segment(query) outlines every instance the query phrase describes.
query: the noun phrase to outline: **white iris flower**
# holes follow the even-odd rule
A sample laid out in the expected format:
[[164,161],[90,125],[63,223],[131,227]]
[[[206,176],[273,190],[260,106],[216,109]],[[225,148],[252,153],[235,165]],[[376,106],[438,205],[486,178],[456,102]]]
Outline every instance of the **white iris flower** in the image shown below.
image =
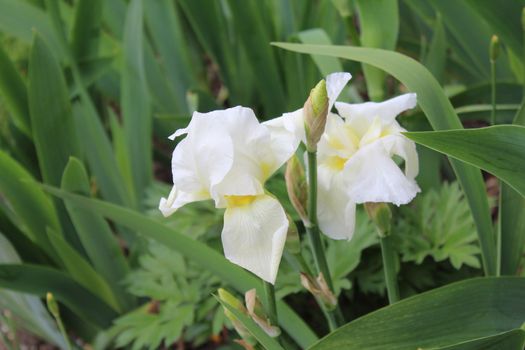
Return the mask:
[[[401,134],[404,130],[395,119],[398,114],[416,106],[416,94],[410,93],[379,103],[369,102],[358,104],[334,102],[350,78],[349,73],[334,73],[325,78],[329,100],[329,111],[325,130],[317,147],[318,165],[318,218],[320,229],[328,236],[334,239],[350,239],[354,233],[356,203],[377,202],[386,202],[398,205],[409,203],[420,190],[415,181],[418,171],[418,161],[415,144]],[[282,133],[294,133],[296,142],[305,141],[303,114],[301,109],[268,122],[270,126]],[[404,160],[404,171],[393,161],[393,156],[398,156]],[[339,115],[330,112],[334,103]]]
[[188,128],[177,130],[171,139],[186,134],[185,138],[176,146],[172,157],[173,187],[167,199],[161,198],[159,208],[165,216],[169,216],[185,204],[196,201],[213,199],[217,208],[225,208],[222,242],[226,258],[250,271],[266,281],[274,283],[276,278],[288,230],[288,220],[284,210],[278,200],[264,191],[264,182],[292,156],[296,148],[294,134],[276,132],[265,123],[260,124],[251,109],[238,106],[230,109],[205,113],[194,113]]
[[[400,134],[405,131],[394,118],[403,111],[416,107],[416,94],[410,93],[379,103],[369,102],[360,104],[334,103],[339,115],[329,114],[325,131],[318,145],[318,217],[321,230],[330,237],[336,239],[351,239],[355,224],[355,203],[378,202],[392,203],[399,205],[409,203],[420,190],[415,181],[418,171],[418,160],[415,143]],[[393,156],[400,156],[404,161],[404,171],[393,161]]]

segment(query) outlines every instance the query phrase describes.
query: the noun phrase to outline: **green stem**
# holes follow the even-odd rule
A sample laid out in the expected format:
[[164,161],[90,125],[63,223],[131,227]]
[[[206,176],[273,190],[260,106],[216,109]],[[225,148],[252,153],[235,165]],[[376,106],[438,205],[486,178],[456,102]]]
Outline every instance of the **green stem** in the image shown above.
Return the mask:
[[[317,218],[317,163],[316,152],[307,151],[308,165],[308,218],[309,222],[305,223],[306,231],[308,235],[316,267],[318,273],[322,273],[330,290],[335,294],[332,278],[330,273],[325,255],[324,248],[320,235]],[[334,311],[326,310],[327,317],[329,324],[334,323],[329,327],[336,327],[345,322],[341,311],[338,305]]]
[[64,338],[66,343],[66,346],[67,350],[72,350],[72,347],[68,336],[62,321],[60,316],[56,317],[55,318],[56,321],[60,332]]
[[495,60],[490,60],[491,80],[491,101],[492,105],[491,116],[491,125],[495,125],[496,123],[496,77]]
[[380,241],[382,256],[384,273],[385,277],[385,281],[388,295],[389,303],[392,304],[400,300],[399,290],[397,281],[396,266],[396,254],[393,248],[391,239],[390,235],[385,237],[380,237]]
[[278,326],[278,320],[276,302],[274,285],[265,281],[263,281],[264,290],[265,294],[266,302],[265,306],[267,315],[268,315],[270,322],[273,326]]

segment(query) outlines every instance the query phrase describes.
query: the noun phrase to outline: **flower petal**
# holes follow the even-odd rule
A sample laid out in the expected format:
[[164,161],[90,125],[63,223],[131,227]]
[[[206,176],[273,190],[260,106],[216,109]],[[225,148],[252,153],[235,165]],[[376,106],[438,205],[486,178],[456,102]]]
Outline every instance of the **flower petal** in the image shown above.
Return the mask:
[[288,143],[290,148],[295,151],[301,141],[306,142],[303,114],[303,109],[302,108],[293,112],[285,113],[280,117],[269,120],[263,123],[269,130],[272,136],[272,139],[279,143]]
[[192,202],[210,199],[209,195],[204,194],[188,193],[180,191],[174,185],[168,197],[169,198],[161,198],[159,205],[159,209],[162,213],[165,218],[171,215],[177,210],[184,205]]
[[284,247],[288,228],[288,220],[281,204],[274,198],[268,195],[262,195],[256,197],[252,202],[241,206],[228,207],[225,212],[224,219],[224,227],[222,233],[222,241],[225,256],[228,260],[250,271],[264,280],[273,284],[276,278]]
[[330,188],[319,182],[317,199],[319,227],[324,234],[333,239],[341,240],[344,239],[350,240],[353,235],[355,227],[355,214],[356,206],[347,193],[340,173],[332,178]]
[[328,111],[331,110],[338,97],[343,89],[351,78],[351,74],[346,72],[338,72],[330,74],[326,77],[326,85],[327,93],[329,100],[329,104]]
[[368,102],[357,104],[351,104],[339,102],[335,103],[335,106],[341,116],[346,119],[361,118],[370,118],[372,119],[376,117],[380,118],[385,124],[388,124],[395,120],[396,116],[403,112],[416,106],[417,102],[417,98],[415,93],[408,93],[388,100],[383,102],[375,103],[377,102]]
[[[404,136],[400,134],[395,134],[382,138],[381,140],[385,148],[390,155],[396,155],[402,157],[405,161],[405,175],[410,179],[414,179],[418,175],[419,169],[419,165],[417,152],[415,143]],[[405,131],[404,129],[401,131]]]
[[348,195],[357,203],[374,202],[386,202],[393,203],[397,205],[405,204],[411,201],[420,190],[413,178],[408,178],[390,157],[382,142],[377,141],[360,149],[345,165],[343,173]]

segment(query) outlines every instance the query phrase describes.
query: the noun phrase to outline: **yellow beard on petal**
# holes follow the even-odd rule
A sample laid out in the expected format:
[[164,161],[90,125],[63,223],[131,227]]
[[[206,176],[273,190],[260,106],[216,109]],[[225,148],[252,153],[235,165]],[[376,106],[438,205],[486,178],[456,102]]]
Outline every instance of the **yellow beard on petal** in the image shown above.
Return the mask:
[[227,195],[225,196],[224,196],[227,202],[227,207],[229,208],[240,207],[245,206],[250,204],[255,200],[257,196],[255,195]]

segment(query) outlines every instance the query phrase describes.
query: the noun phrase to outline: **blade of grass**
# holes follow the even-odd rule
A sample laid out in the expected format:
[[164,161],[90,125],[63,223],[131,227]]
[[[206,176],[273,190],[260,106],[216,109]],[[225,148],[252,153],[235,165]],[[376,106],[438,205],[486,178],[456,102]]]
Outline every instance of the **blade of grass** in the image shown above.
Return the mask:
[[119,306],[116,298],[106,281],[94,270],[84,258],[77,253],[73,247],[72,247],[54,231],[48,228],[47,231],[48,237],[52,245],[63,263],[71,278],[88,290],[94,295],[98,297],[111,307],[116,311],[122,311]]
[[25,83],[19,74],[15,66],[1,46],[0,47],[0,93],[6,106],[12,117],[14,125],[24,133],[27,137],[32,138],[31,128],[31,124],[28,105],[27,88]]
[[101,30],[102,20],[103,0],[79,0],[76,5],[71,45],[71,51],[74,58],[77,62],[80,62],[94,59],[98,52],[100,34]]
[[[314,345],[311,349],[356,349],[379,350],[430,349],[495,335],[522,327],[525,304],[521,302],[525,296],[525,278],[497,277],[470,279],[458,282],[411,297],[357,319],[335,331]],[[499,349],[514,349],[501,347]],[[475,349],[484,349],[482,346]]]
[[63,303],[75,313],[82,318],[91,322],[100,328],[106,328],[110,326],[111,322],[117,315],[110,307],[64,273],[51,268],[33,265],[23,264],[0,264],[0,287],[18,291],[20,292],[34,294],[43,297],[49,292],[53,293],[56,299]]
[[8,155],[0,150],[0,184],[0,192],[13,209],[20,221],[23,222],[25,227],[21,227],[22,231],[33,242],[43,249],[50,257],[54,257],[54,252],[47,237],[43,228],[48,227],[59,230],[60,226],[56,212],[52,202],[38,186],[34,179],[27,171]]
[[149,104],[149,99],[144,70],[143,47],[143,17],[142,0],[132,0],[127,11],[124,31],[123,46],[123,52],[124,60],[122,72],[121,89],[122,98],[121,103],[123,116],[125,137],[130,160],[131,170],[134,182],[134,187],[140,208],[141,200],[145,189],[150,183],[152,179],[152,122]]
[[[359,13],[360,27],[361,30],[360,41],[362,47],[380,48],[390,50],[394,50],[396,45],[399,29],[399,13],[397,0],[379,0],[373,1],[357,0],[356,5]],[[385,95],[385,72],[377,68],[364,64],[363,69],[366,81],[368,95],[372,101],[379,101],[383,99]]]
[[[108,224],[102,217],[84,209],[76,207],[74,204],[65,201],[66,207],[75,227],[81,242],[91,263],[98,274],[102,276],[109,285],[114,294],[120,309],[125,309],[129,308],[134,304],[133,299],[126,291],[122,283],[129,269],[122,251]],[[71,158],[64,172],[61,186],[64,190],[81,194],[87,196],[90,194],[90,185],[88,176],[85,169],[80,161],[74,158]],[[74,275],[73,271],[69,271]]]
[[418,143],[466,163],[480,168],[493,174],[509,185],[525,197],[525,161],[525,127],[512,125],[500,125],[491,127],[472,129],[423,132],[409,132],[403,134],[417,143]]

